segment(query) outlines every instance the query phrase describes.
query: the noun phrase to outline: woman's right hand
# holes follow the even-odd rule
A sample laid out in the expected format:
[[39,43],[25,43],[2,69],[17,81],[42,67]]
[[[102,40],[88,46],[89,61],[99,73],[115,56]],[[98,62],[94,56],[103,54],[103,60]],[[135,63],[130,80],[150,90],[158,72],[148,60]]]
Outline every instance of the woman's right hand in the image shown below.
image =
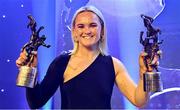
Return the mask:
[[30,59],[28,63],[27,60],[27,52],[24,50],[25,51],[21,52],[19,57],[16,61],[16,64],[19,69],[22,65],[23,66],[36,67],[37,67],[37,51],[34,51],[30,54],[32,54]]

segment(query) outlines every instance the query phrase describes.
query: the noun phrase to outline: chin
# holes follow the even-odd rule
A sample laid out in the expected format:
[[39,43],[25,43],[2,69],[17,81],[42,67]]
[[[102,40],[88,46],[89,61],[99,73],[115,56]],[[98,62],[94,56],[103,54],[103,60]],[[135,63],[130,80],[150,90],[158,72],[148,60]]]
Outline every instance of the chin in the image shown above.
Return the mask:
[[97,46],[97,44],[95,43],[91,43],[93,44],[85,44],[84,46],[87,48],[91,48]]

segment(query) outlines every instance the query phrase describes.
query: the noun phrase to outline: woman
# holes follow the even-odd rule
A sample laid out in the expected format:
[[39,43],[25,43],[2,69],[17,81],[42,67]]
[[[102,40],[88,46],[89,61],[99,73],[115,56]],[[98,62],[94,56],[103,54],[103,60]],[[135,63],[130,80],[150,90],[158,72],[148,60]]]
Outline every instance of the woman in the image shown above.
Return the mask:
[[[101,109],[107,109],[111,108],[111,97],[114,84],[115,83],[119,89],[130,102],[136,106],[140,107],[144,105],[148,99],[148,93],[143,91],[143,81],[142,76],[147,70],[145,66],[143,61],[144,53],[141,54],[139,59],[140,67],[140,78],[137,86],[130,78],[126,69],[121,62],[117,59],[111,56],[106,54],[106,28],[105,24],[104,19],[100,11],[99,11],[94,7],[90,6],[86,6],[79,9],[75,14],[72,21],[72,37],[74,45],[72,52],[63,54],[56,58],[50,65],[46,75],[43,80],[40,84],[37,83],[35,87],[26,89],[27,98],[30,108],[38,108],[44,105],[48,100],[55,92],[60,85],[61,97],[61,109],[70,109],[74,108],[83,109],[94,109],[92,108]],[[25,51],[21,53],[21,54],[16,63],[18,67],[22,66],[26,60]],[[35,57],[33,63],[29,66],[36,67],[37,65],[37,53],[34,54]]]

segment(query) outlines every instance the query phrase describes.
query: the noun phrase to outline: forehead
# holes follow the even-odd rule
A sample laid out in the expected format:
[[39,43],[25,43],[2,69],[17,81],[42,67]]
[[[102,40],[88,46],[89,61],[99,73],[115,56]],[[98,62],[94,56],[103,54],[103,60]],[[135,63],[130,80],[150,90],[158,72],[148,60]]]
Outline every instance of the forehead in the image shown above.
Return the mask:
[[88,11],[84,12],[82,12],[78,14],[75,20],[76,23],[81,22],[91,22],[89,21],[94,22],[99,22],[99,18],[95,13]]

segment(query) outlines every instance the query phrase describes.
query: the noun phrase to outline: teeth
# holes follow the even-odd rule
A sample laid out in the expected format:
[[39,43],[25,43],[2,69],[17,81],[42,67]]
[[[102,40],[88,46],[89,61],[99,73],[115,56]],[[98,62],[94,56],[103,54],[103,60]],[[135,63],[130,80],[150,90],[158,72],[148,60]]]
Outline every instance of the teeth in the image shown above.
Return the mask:
[[92,36],[83,36],[83,38],[88,39],[92,38],[90,37]]

